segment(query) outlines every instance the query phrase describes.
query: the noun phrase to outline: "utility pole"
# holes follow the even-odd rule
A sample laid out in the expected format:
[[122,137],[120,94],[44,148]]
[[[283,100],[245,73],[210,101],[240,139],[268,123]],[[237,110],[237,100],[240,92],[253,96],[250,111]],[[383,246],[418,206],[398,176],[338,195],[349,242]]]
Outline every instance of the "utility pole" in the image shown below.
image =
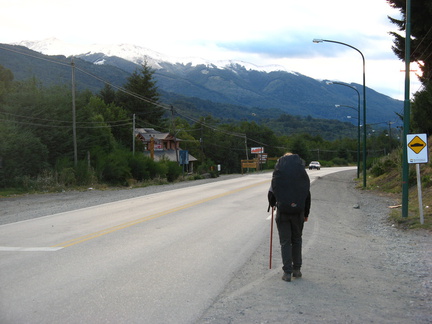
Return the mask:
[[72,124],[73,130],[73,136],[74,156],[74,165],[76,168],[78,159],[77,156],[77,148],[76,127],[76,116],[75,95],[75,65],[73,57],[72,58],[71,64],[72,68],[72,120],[73,126]]
[[170,108],[171,112],[171,131],[174,135],[175,131],[174,118],[174,108],[171,104]]
[[133,130],[132,134],[133,132],[132,142],[133,156],[135,153],[135,114],[133,114],[133,127],[132,132]]
[[[203,135],[204,137],[203,130],[203,122],[201,122],[201,138],[200,136],[201,152],[202,158],[204,161],[204,140]],[[205,122],[205,116],[204,118],[204,124]]]
[[149,146],[150,150],[150,156],[153,161],[154,159],[154,144],[155,146],[154,139],[154,138],[151,134],[150,137],[151,135],[150,140]]
[[405,32],[406,30],[405,43],[405,90],[403,124],[404,122],[403,131],[403,141],[402,139],[403,147],[402,170],[402,217],[406,218],[408,215],[409,175],[407,134],[408,135],[410,127],[410,71],[411,51],[410,47],[411,29],[411,0],[406,0],[406,12],[405,16],[406,20]]
[[249,160],[248,155],[247,139],[247,138],[246,134],[245,136],[244,139],[245,137],[245,142],[246,156],[246,160]]

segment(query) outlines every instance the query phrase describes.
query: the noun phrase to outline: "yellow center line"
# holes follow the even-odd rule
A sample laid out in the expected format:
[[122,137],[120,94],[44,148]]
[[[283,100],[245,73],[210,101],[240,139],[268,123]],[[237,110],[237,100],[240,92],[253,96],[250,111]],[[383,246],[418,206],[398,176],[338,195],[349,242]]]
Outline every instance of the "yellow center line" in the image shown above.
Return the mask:
[[206,198],[180,206],[138,219],[124,223],[108,228],[92,233],[67,241],[51,246],[53,247],[61,247],[66,248],[104,235],[142,223],[165,215],[188,208],[219,198],[235,193],[269,182],[269,180],[265,180],[257,183],[236,189],[230,191]]

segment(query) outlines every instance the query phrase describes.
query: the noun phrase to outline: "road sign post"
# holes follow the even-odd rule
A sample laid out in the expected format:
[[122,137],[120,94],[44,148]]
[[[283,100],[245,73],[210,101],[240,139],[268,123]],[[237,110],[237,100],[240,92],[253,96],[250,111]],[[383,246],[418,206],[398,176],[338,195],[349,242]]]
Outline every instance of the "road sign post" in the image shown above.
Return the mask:
[[424,219],[422,199],[422,192],[421,183],[420,168],[419,163],[428,163],[428,159],[427,134],[407,134],[406,140],[408,155],[407,153],[408,164],[416,164],[417,185],[418,193],[418,197],[420,217],[420,223],[424,225]]

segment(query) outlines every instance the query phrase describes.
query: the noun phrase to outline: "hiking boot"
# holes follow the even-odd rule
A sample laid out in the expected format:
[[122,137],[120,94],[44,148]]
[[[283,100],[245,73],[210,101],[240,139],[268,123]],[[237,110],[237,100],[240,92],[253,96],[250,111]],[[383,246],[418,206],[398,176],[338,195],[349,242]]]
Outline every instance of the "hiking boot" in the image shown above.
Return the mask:
[[297,270],[293,270],[293,277],[298,278],[302,277],[302,274],[300,270],[299,269]]
[[283,277],[282,275],[282,280],[289,282],[291,282],[291,273],[284,272]]

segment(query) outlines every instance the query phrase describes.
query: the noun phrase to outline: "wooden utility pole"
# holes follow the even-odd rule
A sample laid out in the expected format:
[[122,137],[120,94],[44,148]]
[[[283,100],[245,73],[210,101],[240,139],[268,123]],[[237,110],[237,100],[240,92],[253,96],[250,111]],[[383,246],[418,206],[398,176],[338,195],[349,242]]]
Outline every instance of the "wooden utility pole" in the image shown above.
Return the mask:
[[150,147],[150,156],[153,161],[154,159],[154,137],[151,137],[150,140],[149,149]]
[[135,114],[133,114],[133,133],[132,131],[133,135],[132,140],[133,141],[132,144],[133,156],[135,153]]
[[76,126],[76,116],[75,95],[75,64],[72,56],[71,67],[72,65],[72,120],[73,126],[72,124],[73,130],[73,136],[74,156],[74,165],[76,168],[78,159],[77,156],[77,147]]

